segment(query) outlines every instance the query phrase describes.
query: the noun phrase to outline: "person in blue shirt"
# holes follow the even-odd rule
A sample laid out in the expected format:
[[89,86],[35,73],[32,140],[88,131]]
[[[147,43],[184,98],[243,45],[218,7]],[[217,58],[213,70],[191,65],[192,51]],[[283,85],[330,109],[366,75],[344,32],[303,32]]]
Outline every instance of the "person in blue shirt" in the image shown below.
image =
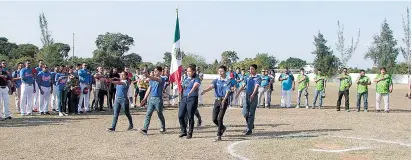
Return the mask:
[[52,111],[57,111],[57,89],[54,89],[56,88],[55,77],[58,71],[59,67],[59,65],[55,65],[57,66],[53,67],[53,71],[52,69],[51,72],[50,72],[53,83],[52,82],[53,86],[53,89],[54,87],[53,92],[51,94],[51,100],[50,104],[51,104]]
[[245,69],[241,69],[240,75],[239,73],[238,76],[239,77],[237,81],[236,86],[235,93],[240,92],[240,97],[237,98],[238,102],[236,103],[240,106],[238,107],[243,107],[243,101],[246,95],[245,96],[245,91],[244,89],[240,90],[240,87],[243,85],[244,81],[244,79],[248,76],[244,73],[246,73]]
[[[37,80],[37,75],[41,72],[44,66],[44,61],[42,60],[38,60],[38,67],[35,68],[35,74],[34,72],[35,77],[34,77],[36,81],[35,80],[36,86],[39,86],[39,83],[38,85],[36,78]],[[39,109],[39,106],[40,92],[36,92],[38,93],[35,93],[34,102],[33,101],[34,106],[34,110],[36,113]]]
[[261,104],[262,106],[262,101],[265,108],[266,107],[270,107],[269,104],[270,97],[269,99],[270,93],[270,84],[272,83],[272,79],[270,78],[268,74],[268,70],[264,69],[263,68],[262,72],[260,85],[258,91],[258,109]]
[[[78,70],[77,75],[78,73],[80,83],[81,91],[80,99],[78,105],[78,111],[79,113],[83,113],[90,112],[89,106],[89,102],[90,96],[89,96],[91,89],[91,76],[88,69],[87,70],[88,65],[85,63],[83,63],[82,68],[83,69]],[[84,111],[82,108],[83,100],[84,102]]]
[[205,90],[200,94],[204,95],[207,92],[213,89],[214,89],[215,103],[214,102],[213,114],[212,118],[214,123],[218,126],[217,137],[214,141],[217,142],[217,141],[221,141],[223,139],[221,137],[226,130],[226,128],[223,124],[223,121],[226,110],[228,106],[228,102],[230,94],[233,92],[235,85],[233,82],[226,78],[226,74],[225,74],[227,70],[226,66],[220,66],[218,70],[218,75],[219,73],[220,77],[212,81],[212,84]]
[[22,82],[20,76],[20,72],[23,67],[23,63],[21,62],[19,62],[17,66],[17,70],[12,73],[12,80],[14,84],[15,90],[14,94],[15,98],[15,103],[16,109],[19,113],[20,111],[20,104],[21,90],[21,86]]
[[111,82],[112,83],[116,85],[116,96],[113,109],[114,109],[114,114],[112,122],[112,127],[107,129],[107,131],[112,132],[116,131],[116,126],[120,112],[121,108],[123,108],[124,112],[127,117],[129,122],[129,126],[127,130],[129,130],[129,131],[133,129],[133,124],[129,106],[130,106],[129,101],[127,95],[130,84],[127,79],[127,73],[123,71],[120,75],[121,80],[119,81],[110,80]]
[[68,78],[67,69],[65,66],[61,66],[57,74],[56,74],[54,82],[55,82],[56,88],[54,89],[58,90],[57,93],[57,102],[59,114],[59,116],[67,116],[67,114],[65,114],[66,110],[67,95],[66,84],[68,82]]
[[[256,64],[252,64],[249,68],[250,72],[250,75],[246,76],[244,82],[241,87],[240,91],[246,88],[245,92],[247,93],[243,102],[243,106],[242,113],[246,121],[247,125],[246,135],[251,135],[254,128],[254,124],[255,114],[256,109],[258,100],[257,93],[258,95],[258,89],[261,83],[261,78],[256,72],[257,66]],[[240,93],[241,92],[237,92],[235,97],[238,97]]]
[[[194,64],[190,64],[187,69],[186,72],[187,76],[183,81],[183,95],[181,100],[179,104],[179,108],[178,115],[181,131],[181,134],[178,136],[181,137],[187,136],[186,139],[191,139],[192,137],[194,125],[194,116],[198,106],[198,90],[201,83],[200,79],[198,77],[195,73],[196,73],[196,65]],[[185,120],[188,115],[189,131],[187,131],[187,124]]]
[[281,107],[284,108],[290,108],[291,106],[291,90],[294,91],[295,89],[295,83],[293,74],[290,72],[288,68],[286,68],[284,73],[281,74],[279,78],[279,80],[281,83]]
[[37,76],[37,82],[40,94],[39,103],[40,103],[39,110],[41,115],[50,115],[49,111],[48,110],[48,106],[50,99],[50,95],[53,91],[53,82],[51,74],[49,71],[49,68],[46,66],[44,66],[42,71],[39,72]]
[[[225,76],[229,78],[228,79],[234,83],[236,83],[236,81],[238,78],[237,74],[233,69],[233,67],[229,67],[229,71],[225,74],[228,74]],[[232,93],[229,98],[229,107],[231,107],[233,102],[234,102],[234,105],[236,105],[236,102],[233,101],[236,101],[237,99],[235,96],[234,98]]]
[[25,68],[21,69],[20,73],[21,81],[22,79],[21,92],[20,112],[23,116],[26,115],[32,115],[33,107],[33,97],[34,99],[33,93],[36,93],[36,85],[34,82],[34,74],[32,68],[30,68],[30,61],[27,60],[25,63]]
[[161,77],[162,71],[162,67],[158,66],[154,68],[154,76],[152,76],[145,74],[146,77],[150,79],[148,91],[146,93],[141,105],[142,107],[147,101],[148,97],[150,97],[149,99],[149,103],[147,107],[147,111],[144,123],[144,127],[141,131],[145,136],[147,133],[151,118],[152,114],[156,108],[158,118],[159,116],[160,122],[160,128],[161,126],[160,132],[162,133],[166,131],[165,128],[165,119],[163,115],[163,107],[164,109],[163,100],[163,94],[164,86],[166,82],[167,79],[165,77]]

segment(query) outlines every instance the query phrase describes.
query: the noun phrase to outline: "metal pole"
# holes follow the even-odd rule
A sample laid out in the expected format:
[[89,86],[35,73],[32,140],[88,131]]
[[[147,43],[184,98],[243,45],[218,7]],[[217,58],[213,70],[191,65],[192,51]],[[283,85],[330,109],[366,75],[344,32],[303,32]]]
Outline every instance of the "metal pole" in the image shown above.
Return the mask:
[[72,61],[74,64],[74,62],[75,48],[73,47],[75,47],[74,44],[75,33],[73,33],[73,37],[72,48],[72,55],[73,53],[72,57]]

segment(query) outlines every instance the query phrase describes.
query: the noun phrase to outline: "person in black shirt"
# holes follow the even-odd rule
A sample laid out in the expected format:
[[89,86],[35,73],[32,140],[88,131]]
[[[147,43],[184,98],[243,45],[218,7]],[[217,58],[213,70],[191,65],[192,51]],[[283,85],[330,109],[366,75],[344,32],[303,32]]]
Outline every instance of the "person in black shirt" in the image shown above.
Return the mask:
[[11,116],[9,108],[9,95],[11,94],[10,85],[11,84],[10,82],[11,78],[5,70],[4,71],[2,66],[0,66],[0,73],[1,71],[0,78],[0,99],[4,101],[2,101],[3,106],[0,106],[0,121],[3,120],[3,111],[4,113],[4,119],[11,119]]
[[[116,89],[114,84],[111,84],[109,90],[109,102],[108,100],[109,104],[108,105],[111,110],[112,108],[112,106],[114,101],[116,90]],[[113,81],[119,81],[120,79],[120,75],[118,73],[116,68],[113,68],[113,72],[109,75],[109,79]]]

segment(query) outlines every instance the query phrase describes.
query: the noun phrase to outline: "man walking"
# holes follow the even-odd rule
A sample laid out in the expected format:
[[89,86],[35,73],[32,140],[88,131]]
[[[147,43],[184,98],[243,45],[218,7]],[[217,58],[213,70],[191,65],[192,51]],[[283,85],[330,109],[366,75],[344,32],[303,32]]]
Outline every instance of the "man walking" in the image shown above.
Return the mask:
[[27,60],[25,63],[25,68],[23,68],[20,72],[20,76],[22,81],[21,90],[21,94],[20,111],[21,115],[32,115],[33,103],[33,97],[34,99],[33,93],[36,93],[36,83],[34,83],[34,75],[33,70],[34,69],[30,68],[30,61]]
[[230,81],[226,78],[226,74],[225,74],[227,70],[226,66],[220,66],[218,72],[219,76],[221,77],[214,80],[213,80],[211,85],[205,90],[200,94],[204,95],[207,92],[213,89],[214,89],[215,101],[213,110],[212,114],[213,114],[212,118],[214,123],[218,126],[217,137],[214,141],[217,142],[217,141],[221,141],[223,139],[221,137],[226,130],[226,128],[223,124],[223,121],[225,113],[227,109],[228,105],[229,94],[232,94],[235,85]]
[[160,131],[161,133],[165,132],[165,119],[163,115],[163,107],[164,109],[163,100],[163,91],[166,80],[165,78],[161,77],[162,69],[163,68],[159,66],[154,69],[154,76],[151,76],[146,74],[146,77],[150,79],[148,91],[146,93],[141,105],[146,103],[149,96],[150,94],[150,98],[148,106],[143,129],[140,131],[145,135],[146,135],[148,130],[152,114],[156,109],[160,122],[160,127],[161,127]]
[[8,74],[7,72],[2,70],[2,66],[0,66],[0,73],[1,71],[0,78],[0,100],[3,104],[3,106],[0,106],[0,121],[4,120],[3,119],[3,113],[4,115],[4,119],[11,119],[11,114],[9,108],[9,94],[11,93],[10,86],[10,82],[11,78]]
[[17,66],[17,70],[12,73],[12,80],[14,84],[15,88],[14,97],[15,95],[15,103],[16,109],[19,113],[20,111],[20,107],[21,99],[20,101],[21,93],[21,86],[22,82],[20,76],[20,72],[23,67],[23,63],[19,62]]
[[376,84],[376,111],[379,112],[380,112],[380,105],[382,97],[383,97],[385,106],[385,110],[383,110],[387,113],[389,113],[389,98],[390,92],[391,94],[393,90],[393,86],[392,77],[388,74],[386,72],[386,68],[384,67],[380,69],[380,74],[378,74],[374,80],[374,81]]
[[305,73],[305,71],[302,67],[300,70],[300,76],[299,74],[297,78],[298,80],[298,95],[297,104],[296,108],[300,108],[301,101],[301,97],[302,93],[304,94],[305,98],[305,103],[306,109],[309,109],[308,102],[308,92],[307,90],[309,86],[309,78]]
[[42,71],[41,71],[38,73],[36,81],[38,85],[40,95],[39,100],[39,107],[40,115],[50,115],[48,108],[48,106],[50,99],[50,95],[53,91],[52,78],[47,66],[44,66]]
[[[200,93],[202,92],[202,88],[200,85],[198,91],[199,91],[198,95],[199,93],[198,99],[199,97],[198,104],[198,105],[203,106],[202,95]],[[203,76],[204,76],[202,72],[200,71],[200,67],[197,67],[196,72],[198,73],[196,73],[202,83],[203,80]]]
[[291,106],[291,91],[294,91],[295,89],[295,83],[293,74],[290,72],[288,68],[286,68],[284,73],[280,75],[279,80],[280,81],[282,85],[281,102],[281,107],[284,108],[290,108]]
[[[256,74],[257,64],[253,64],[249,67],[250,71],[250,75],[246,77],[244,83],[239,90],[244,90],[242,89],[246,88],[246,96],[243,105],[242,113],[246,121],[247,125],[246,135],[251,135],[254,128],[254,125],[255,113],[258,101],[258,97],[257,96],[259,87],[261,82],[261,77]],[[236,92],[236,97],[240,96],[239,95],[239,91],[237,94]]]
[[[81,90],[81,93],[79,102],[78,107],[78,111],[79,113],[83,113],[90,112],[89,107],[89,103],[90,85],[91,83],[89,71],[87,69],[88,64],[84,63],[83,62],[82,69],[78,71],[79,78]],[[82,104],[84,101],[84,111],[82,108]]]
[[323,101],[324,96],[325,98],[326,81],[326,77],[322,75],[321,69],[317,69],[317,74],[315,76],[314,80],[316,84],[316,86],[314,96],[313,104],[312,109],[314,109],[315,108],[318,97],[319,97],[319,109],[321,109]]
[[360,110],[361,99],[363,96],[364,104],[364,112],[368,112],[368,85],[371,85],[371,82],[369,77],[365,76],[365,71],[363,70],[360,71],[360,75],[358,78],[356,82],[357,86],[357,110],[355,111],[359,112]]
[[352,83],[351,77],[348,75],[347,68],[343,68],[343,72],[338,78],[340,81],[339,91],[337,105],[336,111],[340,111],[341,102],[343,95],[345,98],[345,108],[348,113],[349,111],[349,88],[351,87]]

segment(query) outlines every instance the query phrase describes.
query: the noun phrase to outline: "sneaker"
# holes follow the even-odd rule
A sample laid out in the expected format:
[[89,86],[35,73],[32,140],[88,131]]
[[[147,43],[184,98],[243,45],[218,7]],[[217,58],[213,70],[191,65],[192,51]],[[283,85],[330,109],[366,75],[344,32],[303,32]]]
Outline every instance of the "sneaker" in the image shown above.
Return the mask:
[[322,106],[319,106],[318,110],[319,109],[320,110]]
[[200,127],[202,123],[202,120],[199,119],[197,123],[197,127]]
[[187,136],[187,133],[181,133],[179,136],[179,138],[183,138],[181,137]]
[[133,126],[129,126],[127,130],[128,131],[129,131],[133,130]]
[[58,111],[56,109],[52,109],[53,113],[54,112]]
[[7,120],[7,119],[11,120],[12,118],[13,117],[9,116],[3,119]]
[[357,109],[356,112],[360,112],[360,109]]
[[300,106],[298,105],[294,108],[300,108]]
[[191,133],[190,135],[189,133],[186,138],[187,139],[191,139],[192,137]]
[[389,113],[389,110],[386,110],[383,112],[388,113]]
[[147,130],[143,129],[139,131],[141,132],[140,133],[144,135],[147,135]]
[[350,112],[350,110],[346,110],[346,112]]
[[368,112],[367,108],[366,110],[365,108],[364,112]]
[[116,130],[113,128],[107,128],[106,130],[109,132],[114,132]]
[[244,134],[247,135],[252,135],[252,131],[248,131]]
[[306,106],[306,109],[309,109],[309,106]]
[[311,109],[315,109],[315,106],[312,106]]
[[217,136],[217,138],[213,140],[215,142],[222,141],[222,140],[221,136]]
[[226,129],[225,125],[222,130],[222,136],[226,130]]
[[376,110],[377,113],[381,112],[379,111],[381,110]]
[[64,113],[60,112],[59,113],[60,118],[62,116],[64,116]]
[[164,128],[162,128],[158,131],[161,133],[167,132],[166,131],[166,129]]
[[40,112],[40,115],[46,115],[42,112]]
[[50,112],[46,112],[43,114],[47,115],[51,115]]
[[336,109],[336,111],[340,111],[340,109]]

